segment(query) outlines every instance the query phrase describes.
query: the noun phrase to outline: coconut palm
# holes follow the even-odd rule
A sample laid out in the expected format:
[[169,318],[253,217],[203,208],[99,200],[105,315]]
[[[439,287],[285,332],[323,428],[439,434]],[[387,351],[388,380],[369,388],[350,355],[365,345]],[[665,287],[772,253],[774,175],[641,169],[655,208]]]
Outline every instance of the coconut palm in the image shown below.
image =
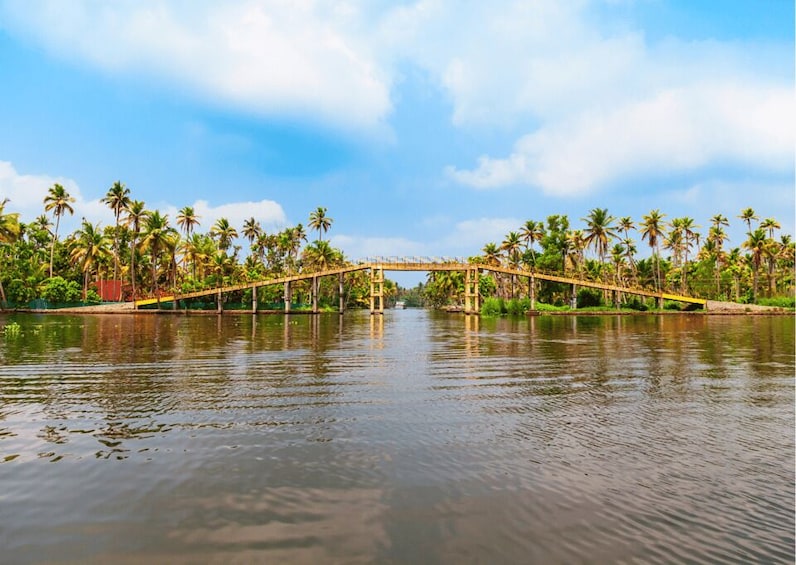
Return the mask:
[[[120,217],[122,213],[129,205],[131,201],[129,197],[130,190],[120,181],[114,182],[101,202],[107,205],[113,211],[115,219],[115,226],[113,242],[114,264],[114,281],[118,280],[119,256],[118,242]],[[117,299],[121,299],[120,295]]]
[[[21,225],[19,221],[19,213],[5,213],[5,207],[9,200],[5,197],[0,203],[0,265],[4,264],[4,260],[6,253],[6,247],[13,243],[20,237],[21,231]],[[2,281],[2,277],[0,277],[0,307],[5,307],[7,301]]]
[[71,245],[70,257],[73,262],[77,263],[84,276],[83,287],[83,300],[87,298],[88,283],[89,277],[93,269],[100,263],[110,258],[112,254],[110,250],[111,241],[105,235],[98,225],[92,224],[83,218],[81,227]]
[[145,202],[137,200],[131,200],[128,205],[126,211],[125,225],[131,230],[132,234],[130,246],[130,271],[132,291],[133,298],[136,294],[136,253],[138,238],[141,232],[142,223],[149,213],[145,208]]
[[50,187],[47,194],[44,199],[45,212],[52,212],[56,220],[55,230],[51,246],[49,272],[50,279],[53,275],[54,246],[57,240],[60,220],[65,213],[74,214],[74,210],[71,204],[76,200],[65,189],[62,185],[56,183]]
[[601,265],[605,263],[605,258],[609,245],[611,239],[616,237],[613,225],[614,217],[609,214],[607,209],[601,208],[595,208],[590,211],[588,217],[581,219],[586,222],[587,227],[584,231],[584,239],[588,247],[594,248],[597,252]]
[[243,236],[247,238],[251,248],[255,241],[262,233],[262,229],[259,222],[254,219],[256,218],[252,217],[244,221],[242,232]]
[[155,210],[146,216],[144,222],[144,231],[141,243],[142,248],[149,250],[150,256],[153,284],[153,293],[158,297],[158,277],[157,273],[160,256],[167,243],[167,239],[174,230],[173,228],[169,226],[168,215],[162,215],[159,211]]
[[302,256],[302,262],[313,270],[322,271],[327,269],[333,266],[342,259],[341,254],[326,241],[318,240],[306,247]]
[[484,260],[485,264],[492,266],[500,266],[500,249],[495,243],[491,242],[485,245],[483,249],[484,256]]
[[740,215],[738,217],[743,221],[747,223],[747,229],[748,227],[747,235],[751,235],[751,222],[758,220],[758,217],[753,209],[750,207],[742,210]]
[[322,233],[326,233],[330,228],[333,222],[333,219],[326,216],[327,208],[323,207],[318,207],[317,209],[310,213],[308,226],[312,229],[318,230],[320,240],[322,240]]
[[751,263],[753,271],[753,301],[757,302],[758,292],[759,268],[765,255],[768,251],[768,247],[769,241],[764,230],[759,228],[749,234],[749,238],[743,243],[743,247],[747,249],[751,252]]
[[666,215],[661,213],[658,209],[654,209],[649,214],[642,216],[641,230],[642,240],[647,240],[653,254],[653,260],[655,267],[654,275],[655,287],[658,292],[661,288],[661,281],[659,251],[659,241],[665,236],[663,219]]
[[218,238],[218,244],[219,248],[222,252],[226,252],[231,245],[232,240],[238,237],[238,232],[229,222],[227,218],[221,218],[218,219],[212,227],[210,231],[211,236],[214,236]]
[[176,220],[177,225],[185,232],[186,237],[190,237],[196,226],[200,225],[200,217],[195,212],[193,207],[189,206],[184,206],[178,213]]

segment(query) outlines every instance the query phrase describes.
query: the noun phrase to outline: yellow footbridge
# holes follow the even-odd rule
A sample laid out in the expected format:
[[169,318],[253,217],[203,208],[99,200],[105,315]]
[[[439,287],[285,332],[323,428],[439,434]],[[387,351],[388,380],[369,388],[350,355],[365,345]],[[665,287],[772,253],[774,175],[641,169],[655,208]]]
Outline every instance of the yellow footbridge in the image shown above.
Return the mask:
[[511,268],[503,266],[478,263],[469,263],[461,259],[404,257],[379,257],[336,268],[257,281],[182,294],[176,294],[135,301],[135,308],[169,302],[176,310],[178,301],[202,297],[213,296],[217,297],[218,311],[222,309],[222,295],[226,293],[252,289],[252,311],[257,312],[257,288],[280,285],[284,288],[285,313],[290,313],[293,283],[304,281],[311,281],[312,312],[318,313],[318,291],[320,278],[337,276],[338,284],[339,312],[344,312],[344,280],[346,274],[361,271],[370,271],[370,311],[374,314],[384,313],[384,271],[417,271],[422,272],[445,271],[456,271],[465,273],[464,313],[476,314],[480,311],[479,280],[484,273],[499,273],[527,280],[532,307],[535,302],[535,280],[566,284],[572,286],[573,306],[577,288],[586,287],[621,294],[627,294],[656,299],[659,305],[668,300],[707,307],[707,300],[688,296],[665,293],[647,289],[615,285],[586,279],[569,277],[532,270]]

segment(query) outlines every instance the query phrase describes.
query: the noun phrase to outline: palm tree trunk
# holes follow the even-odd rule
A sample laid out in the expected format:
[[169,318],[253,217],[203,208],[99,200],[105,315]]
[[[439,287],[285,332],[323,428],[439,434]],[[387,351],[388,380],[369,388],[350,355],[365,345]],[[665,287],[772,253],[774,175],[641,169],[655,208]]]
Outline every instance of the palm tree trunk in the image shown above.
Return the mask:
[[54,248],[54,246],[57,240],[57,236],[59,227],[60,219],[60,215],[56,215],[56,226],[55,231],[51,245],[50,263],[49,270],[49,277],[52,278],[53,276]]

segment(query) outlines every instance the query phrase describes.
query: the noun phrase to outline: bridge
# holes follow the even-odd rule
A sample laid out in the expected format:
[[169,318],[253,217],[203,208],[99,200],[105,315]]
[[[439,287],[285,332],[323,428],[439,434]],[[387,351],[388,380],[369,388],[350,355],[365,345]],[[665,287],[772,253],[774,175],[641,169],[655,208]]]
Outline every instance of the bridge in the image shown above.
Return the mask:
[[668,300],[707,307],[707,300],[688,296],[665,293],[648,289],[616,285],[587,279],[570,277],[533,270],[480,263],[470,263],[462,258],[394,257],[372,257],[349,265],[313,272],[307,272],[280,277],[192,292],[151,298],[135,301],[135,308],[162,303],[171,303],[173,309],[177,309],[178,302],[196,298],[212,296],[216,298],[218,312],[222,311],[222,294],[250,289],[252,293],[252,312],[257,313],[257,289],[261,287],[283,285],[284,313],[291,313],[293,283],[309,280],[313,314],[318,312],[319,279],[326,277],[337,277],[338,287],[339,313],[344,313],[344,283],[346,274],[361,271],[370,271],[370,291],[369,302],[371,314],[384,314],[384,271],[419,271],[423,272],[450,271],[464,272],[465,276],[464,309],[465,314],[479,314],[480,308],[479,279],[485,273],[498,273],[527,279],[531,303],[531,309],[535,309],[535,280],[565,284],[571,286],[574,306],[574,299],[578,287],[591,288],[609,292],[627,294],[656,299],[660,308],[664,300]]

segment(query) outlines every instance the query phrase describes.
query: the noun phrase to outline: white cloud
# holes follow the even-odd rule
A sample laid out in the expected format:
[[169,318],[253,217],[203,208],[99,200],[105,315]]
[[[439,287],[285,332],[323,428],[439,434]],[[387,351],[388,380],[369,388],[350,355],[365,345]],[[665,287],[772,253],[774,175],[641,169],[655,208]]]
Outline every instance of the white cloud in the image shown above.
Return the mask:
[[330,245],[342,250],[347,258],[351,260],[363,260],[369,257],[379,256],[402,257],[407,256],[426,255],[429,251],[430,246],[402,237],[366,237],[338,234],[330,238]]
[[688,88],[661,91],[651,98],[621,106],[604,113],[582,113],[568,120],[549,124],[518,140],[511,154],[504,158],[481,157],[477,167],[471,170],[447,169],[448,174],[458,182],[478,188],[492,188],[518,184],[536,187],[551,195],[579,195],[632,175],[690,171],[711,165],[731,163],[755,170],[787,172],[793,167],[794,125],[796,118],[792,89],[778,86],[726,84],[722,85],[698,85]]
[[518,231],[523,222],[515,218],[479,218],[458,222],[451,233],[443,238],[441,242],[441,247],[454,249],[461,253],[478,253],[487,242],[501,243],[509,231]]
[[[29,222],[45,212],[43,201],[50,187],[55,183],[60,183],[75,200],[73,204],[74,216],[64,215],[61,221],[61,233],[66,233],[78,228],[82,219],[105,226],[112,225],[115,221],[112,211],[100,199],[86,200],[76,182],[71,179],[46,175],[19,174],[11,162],[0,161],[0,200],[7,197],[10,201],[6,207],[6,212],[20,212],[22,222]],[[192,206],[200,218],[202,228],[205,232],[221,217],[227,218],[240,234],[245,220],[253,216],[268,231],[275,231],[283,228],[288,222],[281,204],[271,200],[263,200],[256,202],[232,202],[214,206],[203,200],[197,200]],[[177,228],[176,220],[179,209],[166,201],[156,207],[169,216],[170,225]]]
[[368,26],[355,3],[336,5],[323,2],[275,0],[249,0],[177,3],[164,0],[104,2],[88,0],[68,2],[57,0],[9,0],[0,5],[0,18],[6,27],[31,36],[58,55],[84,61],[107,72],[153,76],[170,85],[212,101],[240,107],[267,115],[288,114],[298,118],[311,117],[346,128],[371,128],[378,125],[390,110],[389,77],[377,62],[368,43]]

